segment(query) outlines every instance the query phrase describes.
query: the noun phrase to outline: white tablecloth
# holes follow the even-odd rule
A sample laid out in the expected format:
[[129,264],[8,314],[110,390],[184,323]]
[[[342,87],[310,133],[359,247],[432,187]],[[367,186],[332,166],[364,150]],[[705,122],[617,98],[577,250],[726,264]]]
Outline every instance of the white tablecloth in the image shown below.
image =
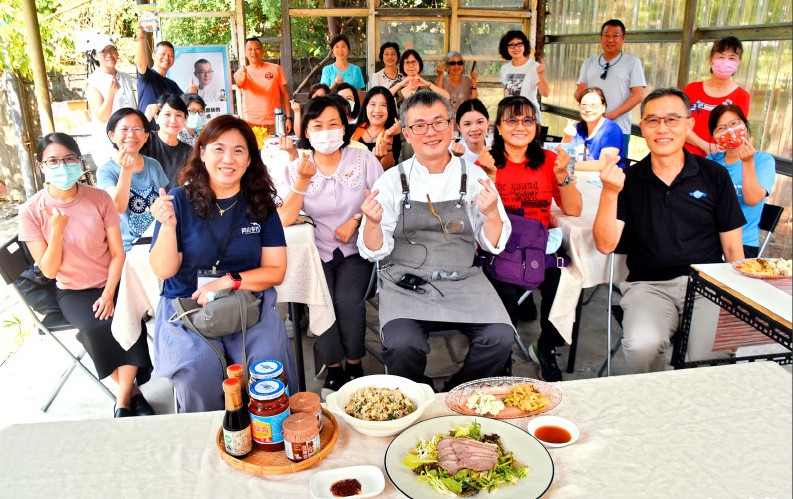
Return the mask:
[[[611,498],[682,497],[791,497],[793,486],[790,467],[793,457],[791,374],[773,362],[761,362],[564,382],[557,385],[563,393],[563,402],[549,413],[568,418],[577,424],[581,434],[577,444],[549,450],[556,470],[547,498],[607,497]],[[340,420],[339,439],[329,456],[312,469],[288,475],[254,476],[233,468],[220,459],[214,440],[222,419],[222,412],[18,425],[7,428],[0,436],[0,495],[17,498],[68,497],[228,497],[309,498],[308,482],[315,471],[360,464],[372,464],[384,470],[383,459],[391,437],[369,437],[360,435]],[[450,414],[442,393],[422,418]],[[402,496],[387,479],[383,497],[394,498]]]
[[[299,224],[284,228],[287,244],[287,266],[285,278],[281,286],[276,287],[279,302],[291,302],[308,304],[310,312],[310,329],[315,334],[321,334],[329,328],[335,320],[335,315],[324,275],[320,258],[314,242],[313,226],[306,224]],[[131,348],[140,335],[140,320],[146,313],[153,314],[159,300],[161,284],[151,269],[148,258],[149,245],[134,246],[127,254],[120,282],[116,309],[112,325],[113,335],[125,349]]]
[[[550,312],[549,318],[564,339],[570,344],[572,330],[575,319],[575,311],[582,289],[609,282],[609,255],[604,255],[597,250],[592,235],[592,228],[598,206],[601,190],[599,183],[599,174],[595,172],[578,172],[576,188],[582,193],[583,207],[581,215],[577,217],[565,215],[554,202],[551,211],[551,226],[561,228],[564,236],[563,245],[570,258],[570,264],[562,270],[557,294]],[[627,274],[624,255],[616,255],[615,282],[625,281]],[[607,311],[603,310],[603,321],[608,320]]]
[[697,264],[692,266],[700,272],[703,276],[707,276],[732,291],[735,296],[742,297],[748,302],[757,304],[758,308],[763,308],[787,322],[789,328],[793,314],[793,299],[790,294],[772,285],[766,280],[752,278],[744,275],[733,269],[730,263],[721,264]]

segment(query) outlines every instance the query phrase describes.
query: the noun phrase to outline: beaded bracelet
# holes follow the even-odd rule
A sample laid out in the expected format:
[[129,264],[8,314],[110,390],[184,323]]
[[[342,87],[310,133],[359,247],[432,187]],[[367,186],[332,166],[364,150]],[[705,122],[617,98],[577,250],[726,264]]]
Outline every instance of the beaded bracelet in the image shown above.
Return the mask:
[[298,190],[292,186],[290,186],[291,191],[297,194],[305,196],[307,195],[307,192]]

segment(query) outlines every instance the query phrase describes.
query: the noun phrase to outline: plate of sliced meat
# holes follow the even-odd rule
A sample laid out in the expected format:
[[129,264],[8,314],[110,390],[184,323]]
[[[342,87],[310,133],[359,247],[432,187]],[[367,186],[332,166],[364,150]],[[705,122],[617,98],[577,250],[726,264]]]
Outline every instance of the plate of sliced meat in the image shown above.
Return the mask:
[[[520,428],[506,422],[482,417],[457,415],[439,417],[422,421],[406,429],[394,438],[386,451],[385,468],[389,480],[405,495],[412,498],[427,498],[453,495],[464,496],[475,494],[474,483],[479,482],[476,488],[495,488],[499,499],[523,499],[541,497],[551,485],[554,474],[554,465],[549,453],[535,437]],[[504,470],[504,463],[509,463],[509,470]],[[484,475],[489,482],[482,484]]]
[[563,397],[560,389],[554,384],[530,378],[518,377],[491,377],[468,382],[460,385],[448,392],[445,401],[447,406],[455,412],[465,415],[480,416],[498,419],[507,419],[528,417],[547,412],[559,405]]

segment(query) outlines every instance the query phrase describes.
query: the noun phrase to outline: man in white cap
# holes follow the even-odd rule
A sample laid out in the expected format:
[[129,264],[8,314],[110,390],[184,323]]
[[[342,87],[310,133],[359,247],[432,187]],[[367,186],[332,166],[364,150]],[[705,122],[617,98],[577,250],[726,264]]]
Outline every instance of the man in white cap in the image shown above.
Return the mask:
[[106,124],[111,114],[119,109],[127,107],[136,108],[137,104],[134,91],[134,82],[130,75],[115,68],[120,57],[113,41],[108,35],[98,34],[91,37],[90,44],[99,67],[86,80],[86,95],[94,131],[91,151],[94,162],[97,167],[103,165],[109,158],[112,153],[113,149],[105,130]]

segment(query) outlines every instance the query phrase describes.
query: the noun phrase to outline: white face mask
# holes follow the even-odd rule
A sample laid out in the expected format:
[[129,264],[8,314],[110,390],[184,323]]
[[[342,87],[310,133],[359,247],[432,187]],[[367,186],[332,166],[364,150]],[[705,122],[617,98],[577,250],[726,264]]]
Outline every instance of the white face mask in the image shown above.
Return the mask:
[[331,154],[340,148],[344,141],[344,134],[345,132],[343,128],[315,131],[310,131],[308,132],[310,144],[314,150],[322,154]]

